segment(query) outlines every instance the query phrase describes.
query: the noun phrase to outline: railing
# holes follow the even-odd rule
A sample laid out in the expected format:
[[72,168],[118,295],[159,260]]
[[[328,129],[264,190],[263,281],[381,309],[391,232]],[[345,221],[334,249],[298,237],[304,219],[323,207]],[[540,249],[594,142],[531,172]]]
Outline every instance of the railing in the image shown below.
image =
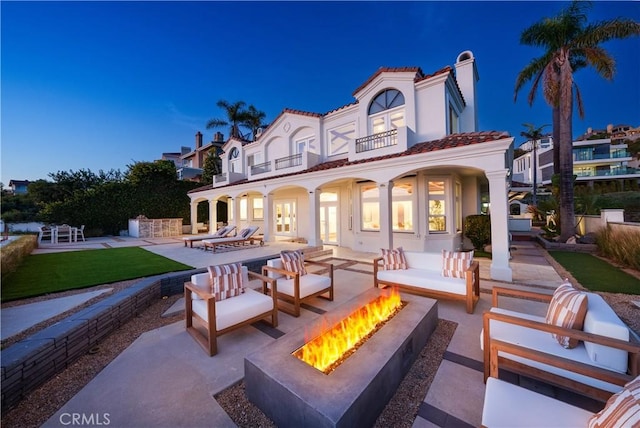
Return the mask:
[[396,128],[391,130],[356,139],[356,153],[359,153],[391,146],[396,145],[398,141],[397,136],[398,132]]
[[593,177],[610,176],[625,175],[640,174],[640,169],[631,168],[627,167],[625,168],[618,168],[610,170],[602,171],[604,170],[598,171],[575,171],[576,177]]
[[630,153],[626,151],[612,151],[614,152],[603,154],[598,154],[588,153],[580,152],[582,153],[574,152],[574,161],[578,162],[583,161],[602,160],[624,158],[631,157]]
[[214,181],[215,183],[226,182],[227,180],[227,175],[226,173],[222,173],[214,176]]
[[293,167],[298,166],[302,164],[302,153],[293,155],[275,160],[275,166],[276,170],[284,169]]
[[258,164],[251,166],[251,173],[254,175],[265,173],[271,171],[271,162],[263,162],[265,163]]

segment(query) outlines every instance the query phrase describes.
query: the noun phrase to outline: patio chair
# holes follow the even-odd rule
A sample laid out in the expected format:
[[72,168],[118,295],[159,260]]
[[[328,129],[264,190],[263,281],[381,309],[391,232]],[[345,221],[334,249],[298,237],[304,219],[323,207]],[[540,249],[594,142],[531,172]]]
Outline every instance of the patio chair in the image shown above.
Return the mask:
[[[226,333],[269,317],[272,328],[278,326],[277,311],[277,301],[275,295],[267,296],[267,283],[270,289],[277,290],[277,280],[250,271],[239,263],[229,265],[211,266],[208,273],[196,274],[191,276],[191,282],[185,283],[185,306],[186,330],[202,347],[209,356],[217,355],[217,337]],[[258,279],[262,281],[262,292],[249,288],[249,279]]]
[[49,240],[49,242],[54,243],[54,231],[51,227],[45,226],[41,226],[39,229],[38,237],[37,241],[39,245],[43,240]]
[[85,241],[84,230],[85,229],[85,225],[81,225],[81,227],[76,230],[76,241],[80,238],[83,240],[81,241]]
[[55,239],[56,243],[58,243],[62,241],[71,242],[73,241],[72,230],[72,229],[69,225],[63,224],[65,225],[58,226],[56,227],[55,234]]
[[229,236],[235,229],[237,227],[233,225],[228,225],[220,228],[213,234],[201,235],[183,237],[184,245],[186,247],[188,243],[190,247],[193,248],[193,243],[199,241],[210,239],[217,239]]
[[[304,260],[303,254],[299,251],[292,252],[283,251],[280,258],[268,260],[267,265],[262,267],[262,274],[278,280],[278,289],[272,291],[285,305],[279,304],[279,310],[296,317],[300,316],[300,306],[303,301],[316,297],[322,297],[333,302],[334,294],[333,264],[308,260]],[[327,269],[326,275],[311,273],[307,272],[305,265],[311,265],[320,266]],[[328,297],[322,296],[328,293]]]
[[[579,408],[559,400],[499,379],[499,353],[504,351],[515,352],[528,358],[542,363],[547,361],[545,354],[523,347],[500,341],[492,341],[490,351],[490,375],[486,383],[482,416],[482,427],[535,427],[555,426],[560,427],[589,426],[610,427],[635,426],[640,422],[640,376],[625,382],[619,392],[609,396],[603,409],[596,413]],[[607,382],[607,375],[593,366],[584,373],[593,378],[594,382],[600,381]],[[575,362],[561,358],[553,362],[559,366],[575,367]]]
[[248,244],[253,244],[257,241],[261,246],[264,245],[263,236],[254,236],[259,228],[258,226],[250,226],[239,231],[237,235],[233,237],[226,237],[214,239],[207,239],[203,240],[204,249],[205,251],[210,247],[213,253],[218,246],[238,246]]

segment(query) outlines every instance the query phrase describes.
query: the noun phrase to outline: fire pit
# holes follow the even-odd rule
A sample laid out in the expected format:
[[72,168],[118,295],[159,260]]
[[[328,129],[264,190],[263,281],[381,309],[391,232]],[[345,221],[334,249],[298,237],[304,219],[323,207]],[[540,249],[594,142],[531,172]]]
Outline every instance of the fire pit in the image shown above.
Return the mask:
[[293,426],[331,427],[350,426],[369,426],[373,424],[395,392],[398,386],[424,346],[437,324],[437,302],[432,299],[406,294],[401,298],[407,304],[380,329],[373,334],[351,355],[328,375],[301,360],[293,354],[306,344],[305,333],[318,331],[324,324],[328,330],[338,320],[345,319],[357,309],[378,298],[380,290],[373,288],[324,315],[329,322],[323,318],[316,321],[310,326],[292,332],[245,358],[245,385],[247,397],[280,427]]

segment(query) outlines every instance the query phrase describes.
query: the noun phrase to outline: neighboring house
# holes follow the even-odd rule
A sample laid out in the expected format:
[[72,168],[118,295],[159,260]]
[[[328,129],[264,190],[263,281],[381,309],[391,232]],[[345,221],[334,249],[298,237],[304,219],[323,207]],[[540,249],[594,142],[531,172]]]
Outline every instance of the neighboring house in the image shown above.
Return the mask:
[[176,166],[179,181],[180,180],[199,181],[203,172],[204,162],[208,154],[215,149],[220,155],[224,141],[224,136],[219,132],[214,133],[214,140],[203,146],[203,133],[197,132],[195,136],[195,150],[192,151],[189,147],[182,146],[180,153],[162,153],[162,159],[172,161]]
[[354,91],[355,102],[323,114],[286,109],[252,142],[230,138],[223,147],[222,172],[208,185],[189,192],[191,200],[191,225],[197,225],[197,204],[209,202],[210,224],[216,224],[217,201],[228,202],[228,222],[240,227],[258,225],[266,241],[304,238],[311,245],[338,245],[360,251],[379,252],[381,248],[402,247],[408,250],[430,251],[457,250],[463,247],[463,221],[466,216],[481,213],[483,204],[490,205],[493,255],[490,272],[492,278],[511,281],[512,274],[509,261],[507,185],[512,160],[513,138],[502,132],[478,132],[476,88],[478,74],[473,53],[467,50],[459,55],[454,68],[447,67],[428,75],[419,68],[381,68]]
[[[640,181],[640,170],[631,166],[633,158],[628,150],[628,146],[624,141],[640,138],[640,132],[636,129],[622,126],[615,128],[609,124],[608,131],[593,131],[589,129],[587,133],[578,140],[573,142],[573,163],[574,173],[577,177],[576,182],[593,186],[595,182],[624,180],[633,180]],[[550,136],[538,141],[537,150],[536,180],[539,186],[550,186],[553,173],[553,140]],[[530,185],[533,183],[533,147],[532,142],[527,142],[519,147],[528,152],[514,160],[512,180],[526,183]],[[620,128],[626,128],[631,133],[626,133]],[[617,129],[616,133],[612,132]]]
[[11,193],[16,194],[27,194],[28,192],[28,186],[31,182],[27,180],[10,180],[9,183],[9,188]]

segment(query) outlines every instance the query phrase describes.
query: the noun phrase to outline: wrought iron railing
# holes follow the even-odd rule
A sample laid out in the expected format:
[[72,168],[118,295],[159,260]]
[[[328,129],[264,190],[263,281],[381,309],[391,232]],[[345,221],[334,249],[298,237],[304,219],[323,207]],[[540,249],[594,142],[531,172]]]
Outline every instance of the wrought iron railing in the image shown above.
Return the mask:
[[398,132],[396,128],[388,131],[367,136],[362,138],[356,139],[356,144],[355,148],[357,153],[365,152],[395,145],[397,145],[397,136]]
[[254,175],[265,173],[271,171],[271,162],[263,162],[265,163],[258,164],[251,166],[251,173]]
[[297,154],[278,159],[275,162],[275,166],[276,170],[284,169],[293,167],[298,166],[302,164],[302,153]]

